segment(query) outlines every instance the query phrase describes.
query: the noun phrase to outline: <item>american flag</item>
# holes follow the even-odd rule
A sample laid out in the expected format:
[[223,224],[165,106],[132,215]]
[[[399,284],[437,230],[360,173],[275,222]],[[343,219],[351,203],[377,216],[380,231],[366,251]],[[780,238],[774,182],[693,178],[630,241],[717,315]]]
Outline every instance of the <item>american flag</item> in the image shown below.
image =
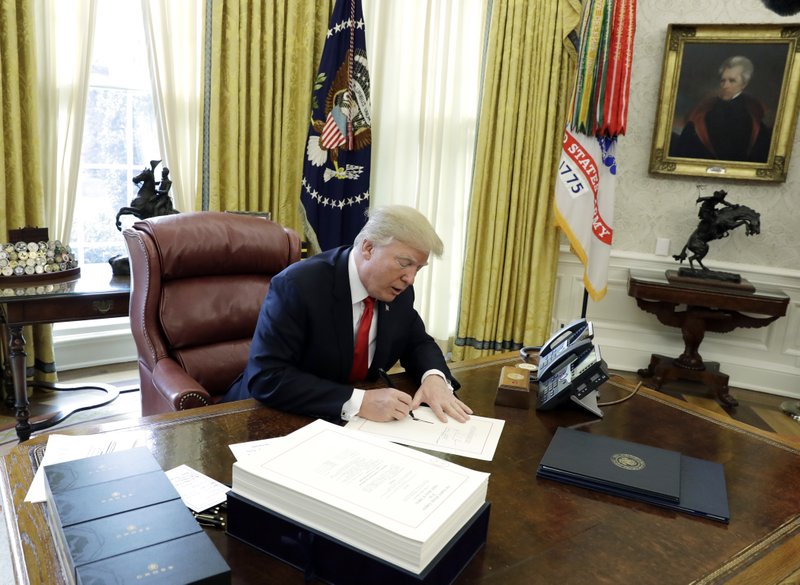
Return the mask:
[[346,126],[344,132],[338,126],[334,118],[333,111],[328,116],[320,138],[320,144],[323,148],[328,149],[334,148],[342,145],[347,141],[346,134]]

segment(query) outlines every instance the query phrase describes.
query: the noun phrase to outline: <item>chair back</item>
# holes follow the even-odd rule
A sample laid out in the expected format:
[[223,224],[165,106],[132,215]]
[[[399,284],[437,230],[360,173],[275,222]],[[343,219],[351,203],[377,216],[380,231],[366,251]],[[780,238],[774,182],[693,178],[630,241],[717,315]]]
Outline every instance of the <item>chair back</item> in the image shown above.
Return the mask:
[[[233,380],[243,371],[260,309],[272,277],[300,258],[301,241],[295,232],[265,218],[217,212],[190,212],[151,218],[137,222],[124,231],[131,267],[130,320],[139,358],[143,414],[176,410],[219,401]],[[196,382],[198,387],[190,388],[182,373]],[[185,389],[170,387],[170,382],[181,381]]]

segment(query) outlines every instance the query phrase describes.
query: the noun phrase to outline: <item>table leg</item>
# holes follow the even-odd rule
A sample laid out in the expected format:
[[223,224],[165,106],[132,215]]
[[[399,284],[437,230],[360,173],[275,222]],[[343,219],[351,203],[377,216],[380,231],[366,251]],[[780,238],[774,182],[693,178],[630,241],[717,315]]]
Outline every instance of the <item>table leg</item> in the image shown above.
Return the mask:
[[679,364],[679,359],[657,354],[652,354],[650,363],[647,368],[638,370],[638,374],[644,378],[651,378],[645,385],[660,391],[661,386],[672,381],[685,380],[701,383],[713,391],[717,398],[723,406],[733,407],[738,405],[738,401],[729,393],[729,376],[719,371],[719,362],[705,362],[702,370],[686,368]]
[[706,329],[706,321],[704,316],[695,314],[695,311],[690,310],[686,312],[681,328],[685,346],[684,351],[676,360],[677,365],[684,368],[694,370],[704,370],[705,366],[698,350],[700,345],[703,341]]
[[8,348],[8,342],[10,335],[7,329],[6,324],[3,318],[2,312],[0,312],[0,351],[2,356],[3,370],[2,374],[3,396],[5,404],[8,409],[13,409],[15,404],[15,398],[12,374]]
[[738,402],[729,392],[729,376],[719,371],[719,365],[715,362],[710,362],[714,366],[708,368],[708,377],[710,385],[714,388],[718,400],[725,406],[733,407],[738,406]]
[[21,442],[30,439],[31,430],[29,422],[30,413],[27,393],[26,364],[25,340],[22,331],[22,326],[9,325],[9,359],[11,366],[15,400],[16,432]]
[[26,371],[26,363],[25,340],[22,332],[23,326],[9,326],[4,323],[3,333],[8,332],[8,356],[3,373],[5,389],[10,394],[9,387],[13,387],[13,400],[10,395],[6,398],[14,408],[17,421],[15,428],[20,442],[28,440],[32,433],[52,427],[77,412],[103,406],[112,402],[119,396],[120,389],[113,385],[101,383],[83,384],[63,384],[40,381],[33,381],[29,386],[54,391],[66,391],[99,390],[105,393],[104,397],[95,403],[62,409],[50,414],[47,418],[30,422],[30,405],[27,392],[28,386]]
[[652,353],[650,362],[647,368],[637,370],[638,375],[644,378],[654,378],[648,385],[657,390],[660,389],[663,382],[663,374],[659,371],[660,357]]

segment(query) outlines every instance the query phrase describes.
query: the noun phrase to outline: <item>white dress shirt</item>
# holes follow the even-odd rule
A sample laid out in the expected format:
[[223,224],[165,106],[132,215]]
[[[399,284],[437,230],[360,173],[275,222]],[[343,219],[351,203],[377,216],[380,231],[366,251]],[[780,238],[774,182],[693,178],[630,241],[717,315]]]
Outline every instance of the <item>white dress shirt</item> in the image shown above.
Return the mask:
[[[365,305],[364,301],[369,294],[358,276],[354,255],[351,250],[348,260],[348,271],[351,294],[353,321],[353,338],[356,339],[360,321],[363,314]],[[359,412],[366,390],[355,388],[349,400],[342,405],[341,418],[346,421],[350,421]],[[379,310],[374,310],[369,333],[368,364],[371,365],[375,351],[377,335],[377,325],[379,317]],[[437,375],[444,379],[452,392],[453,389],[443,372],[436,369],[432,369],[425,372],[422,377],[423,381],[428,375]]]

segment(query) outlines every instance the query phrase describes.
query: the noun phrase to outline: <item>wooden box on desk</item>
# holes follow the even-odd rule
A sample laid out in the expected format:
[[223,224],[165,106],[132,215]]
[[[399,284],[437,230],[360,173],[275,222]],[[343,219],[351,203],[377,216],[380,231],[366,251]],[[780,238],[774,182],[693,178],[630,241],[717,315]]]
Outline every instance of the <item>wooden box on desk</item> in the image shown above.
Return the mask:
[[391,583],[395,585],[446,585],[452,583],[486,541],[491,503],[486,502],[419,575],[396,566],[318,531],[304,526],[231,491],[228,492],[226,529],[228,534],[305,572],[307,578],[316,578],[333,585],[372,585],[378,583]]
[[496,405],[506,406],[516,408],[525,409],[529,409],[530,405],[530,374],[527,370],[514,366],[502,366],[495,402]]

